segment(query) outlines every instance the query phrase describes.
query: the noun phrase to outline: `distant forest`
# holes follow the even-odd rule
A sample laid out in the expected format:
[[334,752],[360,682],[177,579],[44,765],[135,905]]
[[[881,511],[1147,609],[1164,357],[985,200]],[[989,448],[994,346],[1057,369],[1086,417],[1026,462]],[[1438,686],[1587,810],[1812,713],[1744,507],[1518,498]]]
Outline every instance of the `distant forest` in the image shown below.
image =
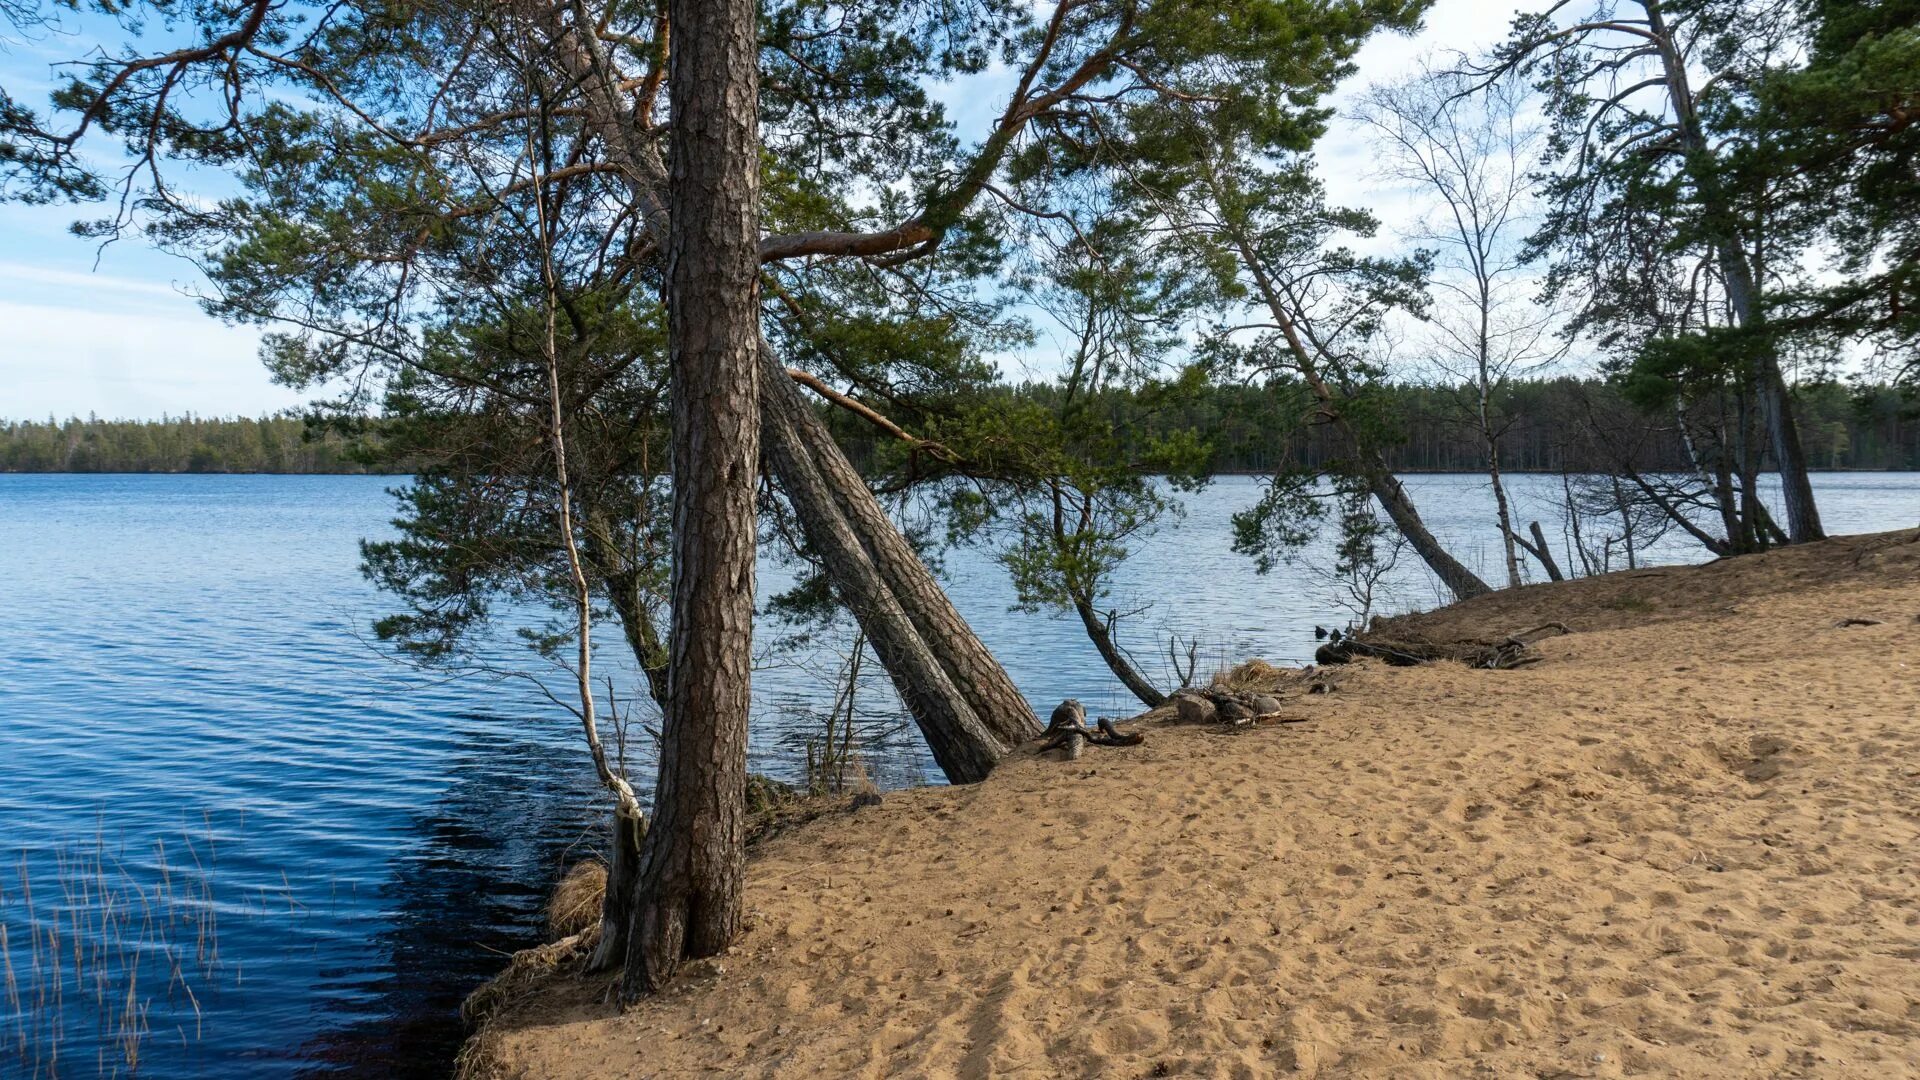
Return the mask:
[[[1344,453],[1337,429],[1298,421],[1312,406],[1299,385],[1278,379],[1263,386],[1211,382],[1172,393],[1148,396],[1130,389],[1106,389],[1094,395],[1094,407],[1135,450],[1192,431],[1212,445],[1212,470],[1223,473],[1266,473],[1281,467],[1318,467]],[[1558,378],[1509,381],[1495,388],[1490,410],[1501,435],[1502,470],[1545,472],[1604,472],[1620,464],[1605,452],[1613,446],[1645,471],[1693,471],[1671,417],[1654,417],[1628,404],[1612,383],[1595,379]],[[1912,391],[1884,385],[1853,386],[1826,382],[1802,385],[1793,394],[1810,467],[1817,469],[1920,470],[1920,401]],[[1382,448],[1388,465],[1397,472],[1485,472],[1486,458],[1470,387],[1386,385],[1365,388],[1354,395],[1392,433]],[[857,462],[870,461],[875,432],[842,412],[830,418],[837,435]],[[994,392],[1054,405],[1062,390],[1056,383],[996,387]]]
[[[297,415],[252,418],[179,417],[148,421],[84,419],[0,422],[0,472],[252,473],[410,473],[413,465],[380,449],[377,422],[358,439],[312,428]],[[1225,473],[1263,473],[1284,464],[1312,466],[1335,456],[1334,441],[1321,429],[1300,427],[1294,420],[1302,406],[1298,394],[1284,382],[1265,385],[1210,384],[1150,406],[1134,392],[1105,392],[1096,406],[1139,443],[1185,431],[1199,432],[1213,444],[1213,469]],[[1515,471],[1604,471],[1610,463],[1597,457],[1587,433],[1603,425],[1625,426],[1644,468],[1662,470],[1686,469],[1684,448],[1670,427],[1626,406],[1609,384],[1591,379],[1517,380],[1498,388],[1493,409],[1508,423],[1502,441],[1502,468]],[[1819,383],[1799,387],[1794,397],[1811,466],[1820,469],[1920,470],[1920,410],[1911,396],[1891,387]],[[1484,450],[1469,417],[1467,391],[1428,386],[1386,386],[1374,391],[1379,409],[1396,426],[1398,437],[1387,449],[1388,462],[1397,472],[1483,472]],[[834,413],[830,421],[856,460],[870,459],[875,431],[846,413]],[[995,388],[997,393],[1046,401],[1059,392],[1051,383]]]
[[380,463],[367,445],[336,434],[315,432],[301,417],[284,415],[258,418],[163,417],[157,420],[107,420],[95,419],[0,422],[0,472],[136,473],[354,473],[410,471],[400,463]]

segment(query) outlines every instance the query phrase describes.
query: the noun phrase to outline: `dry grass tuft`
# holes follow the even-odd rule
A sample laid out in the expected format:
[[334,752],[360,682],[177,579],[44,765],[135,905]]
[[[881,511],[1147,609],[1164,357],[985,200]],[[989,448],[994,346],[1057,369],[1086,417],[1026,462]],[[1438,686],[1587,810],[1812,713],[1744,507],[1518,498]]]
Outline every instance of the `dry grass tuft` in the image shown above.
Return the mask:
[[1273,665],[1264,660],[1255,658],[1213,675],[1211,682],[1214,688],[1235,691],[1273,691],[1289,678],[1289,672]]
[[490,1027],[471,1034],[462,1045],[455,1057],[453,1075],[454,1080],[504,1080],[507,1074],[500,1064],[499,1057],[500,1036],[497,1031]]
[[599,939],[600,919],[607,878],[607,866],[595,858],[574,865],[556,886],[546,905],[548,943],[511,954],[503,971],[468,995],[459,1010],[471,1033],[455,1058],[454,1080],[493,1080],[504,1075],[498,1061],[499,1035],[492,1024],[494,1018],[535,996],[540,988],[556,977],[581,971]]
[[[502,972],[470,994],[459,1009],[470,1033],[455,1059],[454,1080],[503,1080],[508,1074],[499,1060],[501,1038],[492,1021],[535,997],[556,979],[581,974],[599,939],[601,913],[607,881],[607,866],[595,858],[573,865],[556,886],[546,905],[548,943],[512,954]],[[848,809],[847,794],[811,795],[757,774],[749,778],[748,844],[753,844],[831,812]],[[844,775],[848,791],[857,793],[875,790],[856,755],[851,769]]]
[[590,859],[574,865],[557,885],[546,906],[546,931],[549,940],[556,941],[591,929],[598,924],[607,881],[607,867],[597,859]]

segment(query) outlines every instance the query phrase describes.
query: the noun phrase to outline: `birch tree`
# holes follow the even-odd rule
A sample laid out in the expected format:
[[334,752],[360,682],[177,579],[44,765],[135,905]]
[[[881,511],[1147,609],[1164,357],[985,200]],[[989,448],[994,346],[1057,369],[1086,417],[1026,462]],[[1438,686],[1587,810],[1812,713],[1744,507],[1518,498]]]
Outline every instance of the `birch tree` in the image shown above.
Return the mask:
[[1507,380],[1532,373],[1565,352],[1555,309],[1536,300],[1542,282],[1525,260],[1524,241],[1535,225],[1534,171],[1543,138],[1523,86],[1514,80],[1496,81],[1475,94],[1467,76],[1428,65],[1401,83],[1373,88],[1356,113],[1382,151],[1380,170],[1386,178],[1414,191],[1426,211],[1402,233],[1407,240],[1435,254],[1427,285],[1433,300],[1416,332],[1425,353],[1454,386],[1467,387],[1466,416],[1481,440],[1502,543],[1508,585],[1522,584],[1519,552],[1531,546],[1517,528],[1501,467],[1501,438],[1509,422],[1494,403]]

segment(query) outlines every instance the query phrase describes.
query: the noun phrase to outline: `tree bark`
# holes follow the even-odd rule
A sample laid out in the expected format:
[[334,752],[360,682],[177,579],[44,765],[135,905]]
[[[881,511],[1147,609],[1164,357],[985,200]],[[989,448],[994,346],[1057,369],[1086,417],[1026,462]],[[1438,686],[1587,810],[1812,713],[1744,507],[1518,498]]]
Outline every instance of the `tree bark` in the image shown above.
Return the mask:
[[[1756,359],[1749,380],[1758,400],[1781,481],[1791,543],[1809,542],[1825,536],[1811,488],[1804,452],[1777,356],[1769,347]],[[1712,153],[1699,117],[1685,62],[1670,33],[1658,0],[1641,0],[1649,33],[1654,35],[1682,148],[1695,159]],[[1741,327],[1753,327],[1761,317],[1758,274],[1733,227],[1720,224],[1711,240],[1723,277],[1729,306]],[[1690,170],[1708,214],[1719,224],[1734,217],[1713,173]]]
[[[1376,445],[1357,430],[1340,408],[1340,400],[1327,383],[1314,354],[1303,339],[1294,311],[1262,264],[1249,238],[1236,230],[1230,234],[1234,246],[1295,359],[1295,366],[1328,418],[1338,424],[1361,462],[1368,488],[1415,551],[1457,599],[1465,599],[1492,591],[1480,578],[1451,555],[1427,529],[1398,478],[1393,475]],[[1222,191],[1215,183],[1216,199]]]
[[[1011,748],[1037,736],[1041,726],[1003,669],[959,615],[932,576],[897,529],[790,379],[763,381],[762,394],[783,396],[799,404],[796,425],[801,443],[813,459],[890,590],[974,711],[999,741]],[[610,159],[623,166],[622,175],[648,233],[663,243],[670,215],[656,195],[664,173],[645,135],[635,130],[635,113],[621,105],[625,91],[595,37],[565,24],[561,7],[539,9],[534,16],[570,73],[587,90],[589,125],[601,136]],[[778,356],[763,338],[758,343],[767,360],[779,367]],[[796,506],[797,514],[817,513],[824,504],[807,502]],[[918,694],[935,694],[935,687],[918,687]],[[835,576],[836,589],[849,586]],[[778,476],[784,490],[789,478]],[[830,577],[839,573],[829,564]]]
[[1107,665],[1119,680],[1149,709],[1158,707],[1167,700],[1167,696],[1158,690],[1130,661],[1119,649],[1113,639],[1110,626],[1102,620],[1090,601],[1076,598],[1074,605],[1088,636]]
[[[1038,737],[1042,729],[1032,709],[1001,666],[975,634],[876,498],[782,367],[780,379],[767,378],[764,392],[769,400],[777,396],[793,418],[796,434],[809,451],[836,503],[861,540],[883,580],[956,688],[995,738],[1010,749]],[[766,364],[780,368],[770,344],[763,344]]]
[[1571,542],[1574,554],[1578,557],[1585,577],[1595,576],[1595,569],[1581,533],[1579,509],[1572,493],[1567,475],[1563,473],[1561,477],[1563,482],[1564,505],[1571,534]]
[[1541,563],[1551,581],[1563,581],[1564,577],[1550,550],[1550,546],[1537,519],[1529,525],[1534,544],[1526,549]]
[[946,776],[954,784],[983,780],[1007,749],[990,732],[939,663],[934,649],[922,638],[853,529],[818,467],[819,456],[799,433],[801,417],[811,414],[803,397],[784,394],[776,387],[792,385],[768,345],[761,363],[763,439],[770,468],[778,478],[810,544],[824,562],[837,594],[859,621]]
[[667,983],[683,959],[712,955],[728,947],[740,929],[744,870],[746,746],[749,711],[759,452],[758,329],[759,156],[756,5],[750,0],[670,0],[668,17],[674,33],[667,280],[672,410],[673,518],[668,690],[653,820],[644,841],[621,996],[626,1003]]
[[646,681],[649,697],[664,711],[668,700],[668,685],[665,651],[658,640],[653,619],[638,596],[638,589],[631,580],[608,580],[606,587],[610,603],[620,621],[623,635]]
[[1368,475],[1369,489],[1402,534],[1429,567],[1457,599],[1464,600],[1491,591],[1484,581],[1451,555],[1426,526],[1399,479],[1380,465]]
[[593,971],[609,970],[623,965],[627,952],[632,908],[639,886],[640,852],[646,830],[646,822],[643,816],[625,807],[616,807],[611,820],[606,885],[603,899],[600,936],[587,967]]
[[1770,352],[1760,359],[1757,390],[1761,401],[1763,415],[1781,481],[1783,502],[1787,519],[1787,532],[1792,544],[1824,539],[1825,535],[1811,486],[1806,459],[1792,412],[1790,397],[1777,362]]
[[1486,315],[1487,303],[1483,286],[1480,376],[1478,390],[1478,417],[1486,447],[1489,478],[1496,501],[1497,517],[1502,537],[1509,587],[1519,587],[1521,581],[1515,531],[1500,466],[1498,434],[1493,426],[1491,402],[1491,384],[1486,356]]
[[611,533],[601,515],[589,508],[585,516],[587,542],[584,553],[606,593],[609,603],[619,620],[624,637],[646,681],[649,696],[664,712],[668,698],[666,650],[660,640],[653,612],[649,610],[642,593],[639,570],[624,563],[609,540]]

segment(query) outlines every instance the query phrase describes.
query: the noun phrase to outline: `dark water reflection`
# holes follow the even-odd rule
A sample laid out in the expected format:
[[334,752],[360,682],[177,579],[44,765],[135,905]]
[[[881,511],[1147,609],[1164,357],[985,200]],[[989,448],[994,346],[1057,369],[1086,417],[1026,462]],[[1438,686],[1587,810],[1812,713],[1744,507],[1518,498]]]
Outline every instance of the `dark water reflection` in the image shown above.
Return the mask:
[[[598,843],[598,803],[571,719],[521,681],[429,680],[361,639],[382,604],[356,573],[358,539],[386,532],[391,506],[379,477],[0,476],[0,938],[14,980],[0,988],[0,1076],[115,1074],[171,1078],[444,1076],[461,1034],[454,1009],[463,995],[537,935],[540,902],[563,866]],[[1150,672],[1164,672],[1161,634],[1197,634],[1203,668],[1251,655],[1294,661],[1311,654],[1311,625],[1346,617],[1311,571],[1295,566],[1261,579],[1227,547],[1227,517],[1255,497],[1252,481],[1230,479],[1191,501],[1185,523],[1146,544],[1122,572],[1111,606],[1150,606],[1124,638]],[[1071,621],[1012,613],[1004,573],[976,552],[947,560],[955,601],[1037,704],[1076,695],[1095,712],[1126,714],[1130,704]],[[756,672],[752,768],[789,778],[836,658],[827,649]],[[1920,474],[1819,476],[1823,512],[1835,532],[1896,528],[1920,519]],[[1488,573],[1497,565],[1488,492],[1471,477],[1414,477],[1409,482],[1436,531]],[[870,749],[884,783],[938,775],[908,729]],[[1430,604],[1433,586],[1411,565],[1396,578],[1389,605]],[[1548,483],[1520,477],[1516,499],[1544,507]],[[632,668],[611,652],[602,665],[629,687]],[[1698,555],[1677,542],[1653,555],[1669,562]]]
[[[462,1032],[448,1021],[467,991],[499,970],[502,954],[527,945],[529,912],[540,907],[556,870],[591,847],[599,821],[581,794],[591,782],[591,774],[570,757],[556,763],[548,747],[537,743],[475,738],[475,748],[450,764],[454,784],[408,826],[431,854],[398,863],[380,891],[386,918],[371,942],[382,963],[374,980],[353,969],[320,972],[319,992],[340,994],[337,1023],[300,1047],[296,1056],[310,1064],[304,1075],[388,1075],[396,1069],[396,1047],[423,1074],[438,1074],[457,1050]],[[487,732],[498,730],[498,718],[476,718]]]

